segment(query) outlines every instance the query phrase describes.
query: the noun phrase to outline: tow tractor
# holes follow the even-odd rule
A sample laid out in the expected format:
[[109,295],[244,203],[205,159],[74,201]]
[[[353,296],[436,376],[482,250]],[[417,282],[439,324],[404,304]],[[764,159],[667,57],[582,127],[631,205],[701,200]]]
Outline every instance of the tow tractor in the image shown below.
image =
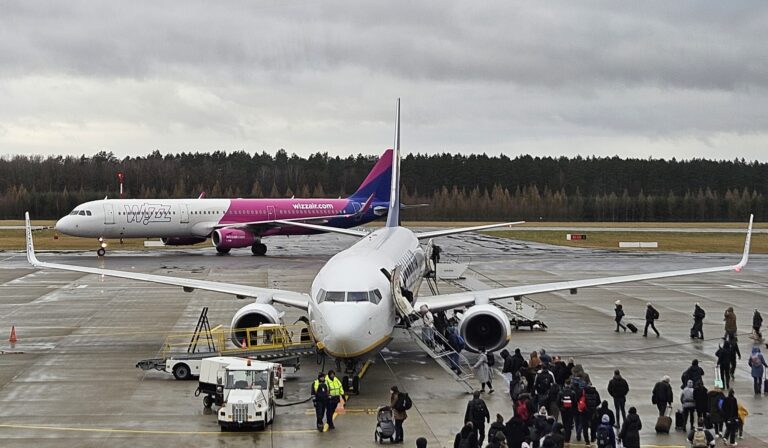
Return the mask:
[[203,405],[210,408],[215,403],[219,408],[216,414],[221,431],[244,428],[263,430],[275,420],[275,399],[283,396],[283,377],[281,364],[233,357],[213,357],[202,360],[198,392],[204,394]]

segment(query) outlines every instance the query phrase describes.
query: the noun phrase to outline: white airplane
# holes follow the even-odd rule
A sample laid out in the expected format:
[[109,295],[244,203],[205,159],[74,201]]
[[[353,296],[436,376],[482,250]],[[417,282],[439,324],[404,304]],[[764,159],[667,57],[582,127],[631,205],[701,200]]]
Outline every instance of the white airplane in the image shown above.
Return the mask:
[[[273,305],[278,304],[303,309],[308,315],[310,328],[320,349],[346,364],[347,372],[353,375],[353,385],[358,383],[356,375],[361,362],[376,354],[391,341],[400,317],[406,318],[422,304],[427,304],[432,311],[449,310],[467,307],[461,318],[458,328],[469,349],[476,350],[483,347],[491,351],[505,346],[511,338],[510,319],[493,303],[498,300],[538,293],[568,290],[574,293],[580,288],[688,275],[741,270],[747,264],[752,230],[752,216],[749,221],[742,259],[738,264],[731,265],[518,286],[424,297],[412,304],[404,298],[401,289],[416,291],[426,272],[427,260],[432,238],[460,233],[512,225],[517,222],[415,233],[399,225],[399,172],[400,150],[398,99],[392,178],[388,215],[385,227],[369,233],[304,223],[294,223],[308,228],[360,237],[359,241],[331,258],[317,274],[308,293],[219,282],[42,262],[36,258],[27,214],[27,259],[34,267],[57,269],[179,286],[188,292],[198,289],[234,295],[239,298],[255,298],[254,302],[238,310],[233,317],[231,328],[247,328],[266,323],[280,323],[283,315]],[[232,340],[236,343],[243,337],[233,329]]]

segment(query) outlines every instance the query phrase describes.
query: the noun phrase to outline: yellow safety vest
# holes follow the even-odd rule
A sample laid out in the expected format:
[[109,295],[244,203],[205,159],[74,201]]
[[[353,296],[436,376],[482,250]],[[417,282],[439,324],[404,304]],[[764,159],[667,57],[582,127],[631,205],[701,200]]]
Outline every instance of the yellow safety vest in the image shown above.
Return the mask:
[[341,381],[336,377],[333,379],[326,378],[326,382],[329,388],[329,395],[334,396],[342,396],[344,393]]

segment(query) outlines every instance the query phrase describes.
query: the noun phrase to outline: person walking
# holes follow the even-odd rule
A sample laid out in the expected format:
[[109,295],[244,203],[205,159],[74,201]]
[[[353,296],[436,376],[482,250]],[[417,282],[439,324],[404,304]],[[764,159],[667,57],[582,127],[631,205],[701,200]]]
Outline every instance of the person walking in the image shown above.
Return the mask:
[[[490,426],[488,432],[488,436],[487,438],[489,442],[495,441],[495,437],[498,432],[503,434],[505,426],[502,414],[496,414],[496,419]],[[506,436],[504,440],[506,441]]]
[[765,369],[768,365],[759,347],[756,346],[752,348],[752,352],[748,364],[751,368],[751,374],[753,378],[754,392],[756,396],[762,393],[763,380]]
[[743,429],[745,424],[746,418],[749,414],[748,411],[741,401],[738,404],[738,415],[739,419],[738,434],[739,439],[743,439]]
[[738,402],[736,398],[733,389],[729,389],[728,395],[724,400],[722,406],[723,419],[725,424],[725,431],[724,438],[728,439],[731,446],[735,446],[736,442],[735,441],[738,429],[739,422],[738,409]]
[[684,418],[684,423],[683,428],[685,428],[686,422],[690,422],[690,427],[694,428],[694,417],[696,405],[694,393],[694,384],[692,380],[688,380],[686,386],[681,393],[680,400]]
[[642,428],[642,423],[635,407],[629,407],[627,418],[623,424],[618,437],[622,444],[623,448],[640,448],[640,437],[639,433]]
[[559,397],[559,401],[560,415],[563,427],[563,432],[566,442],[570,443],[572,431],[573,431],[575,413],[578,399],[575,395],[571,384],[571,380],[567,379]]
[[620,421],[626,420],[625,404],[626,406],[626,397],[629,391],[629,387],[627,382],[621,375],[618,369],[614,371],[614,377],[609,381],[607,390],[609,394],[613,399],[614,403],[616,424],[616,428],[620,428]]
[[708,412],[710,423],[714,428],[715,432],[719,437],[722,433],[723,425],[723,416],[721,408],[721,402],[726,398],[721,389],[717,383],[708,393]]
[[674,399],[669,376],[665,375],[662,380],[656,383],[652,392],[652,403],[656,405],[660,416],[665,415],[666,409],[672,405]]
[[489,388],[489,393],[493,394],[494,390],[492,384],[492,372],[488,362],[488,355],[485,348],[481,348],[477,363],[474,364],[473,369],[475,371],[475,375],[481,385],[481,392],[485,392],[486,384]]
[[648,329],[650,326],[656,334],[657,338],[661,335],[655,326],[655,322],[660,316],[659,312],[654,308],[650,302],[647,305],[645,320],[645,325],[643,337],[647,337]]
[[551,388],[553,384],[556,384],[554,376],[549,370],[546,364],[542,364],[539,369],[535,377],[533,387],[537,408],[544,407],[548,407]]
[[608,417],[610,425],[613,427],[615,427],[617,419],[614,413],[610,408],[607,400],[603,400],[601,405],[596,412],[596,416],[593,420],[599,425],[602,421],[604,416]]
[[434,317],[429,309],[428,305],[424,304],[420,306],[419,313],[421,317],[422,323],[422,339],[428,347],[434,349],[435,347],[434,331],[435,331],[434,321]]
[[[320,372],[317,379],[312,383],[311,393],[316,414],[316,426],[318,431],[322,432],[324,429],[324,422],[323,420],[329,400],[329,390],[324,372]],[[332,420],[328,423],[332,423]]]
[[403,402],[408,400],[401,400],[401,393],[397,386],[392,386],[390,392],[390,405],[393,411],[393,415],[395,422],[395,436],[392,443],[403,443],[404,439],[404,433],[403,424],[407,417],[407,404]]
[[699,303],[697,302],[694,309],[693,315],[694,323],[691,329],[690,334],[691,339],[704,339],[703,330],[703,322],[705,318],[706,314],[705,310],[701,307]]
[[734,336],[729,341],[725,341],[730,345],[729,353],[730,357],[729,362],[730,360],[730,376],[732,380],[735,379],[735,372],[737,364],[737,356],[739,361],[741,359],[741,355],[738,343],[738,338]]
[[584,409],[581,413],[581,419],[582,433],[585,443],[589,445],[589,441],[594,439],[597,422],[593,419],[601,403],[600,395],[596,389],[592,384],[588,384],[583,391],[584,405],[585,403]]
[[511,419],[507,421],[504,431],[509,447],[520,447],[521,445],[530,434],[528,427],[516,413]]
[[759,341],[763,339],[761,332],[761,328],[763,321],[761,314],[756,308],[754,311],[752,324],[753,330],[753,334],[755,339]]
[[456,436],[454,440],[454,448],[480,448],[480,445],[478,443],[477,436],[473,426],[472,422],[466,422],[460,431]]
[[628,329],[623,323],[622,325],[622,320],[625,315],[622,304],[620,300],[616,300],[614,312],[615,312],[615,317],[616,327],[615,332],[619,332],[620,327],[625,333]]
[[485,436],[485,423],[490,421],[490,414],[485,402],[480,396],[480,391],[473,391],[473,399],[468,402],[465,414],[464,421],[473,423],[474,432],[477,434],[478,446],[482,446]]
[[456,331],[455,327],[449,327],[448,330],[449,335],[448,338],[448,343],[453,351],[448,356],[450,362],[451,368],[457,375],[461,375],[460,363],[460,353],[465,347],[465,342],[462,336]]
[[728,307],[724,313],[725,329],[725,334],[727,338],[731,339],[736,337],[737,329],[737,318],[735,313],[733,307]]
[[341,381],[335,376],[335,372],[333,370],[329,370],[327,376],[326,381],[328,385],[329,393],[329,397],[328,404],[326,408],[326,420],[329,430],[335,429],[333,420],[333,416],[344,394]]
[[718,349],[715,354],[717,361],[716,365],[718,369],[720,374],[720,378],[725,388],[730,388],[730,361],[731,357],[730,350],[730,344],[726,340],[722,345],[718,347]]
[[703,381],[700,381],[695,384],[694,389],[695,411],[696,409],[697,419],[705,419],[707,415],[708,407],[708,390],[704,385]]

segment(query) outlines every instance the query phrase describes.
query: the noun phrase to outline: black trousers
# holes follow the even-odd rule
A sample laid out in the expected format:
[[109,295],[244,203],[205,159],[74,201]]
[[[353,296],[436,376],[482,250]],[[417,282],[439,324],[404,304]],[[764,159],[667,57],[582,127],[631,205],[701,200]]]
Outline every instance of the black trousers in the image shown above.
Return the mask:
[[645,326],[644,329],[644,336],[647,336],[649,326],[650,327],[651,327],[658,337],[660,335],[659,331],[656,329],[655,324],[653,320],[646,320]]
[[703,330],[703,321],[699,320],[695,320],[693,326],[691,330],[691,337],[693,338],[697,338],[704,339]]
[[665,415],[667,407],[668,407],[668,403],[657,403],[656,405],[659,412],[659,416],[661,416]]
[[396,442],[400,442],[404,440],[404,434],[403,425],[404,419],[395,419],[395,437],[394,441]]
[[625,331],[627,331],[627,327],[623,324],[621,323],[621,319],[617,320],[616,321],[616,330],[614,331],[618,332],[620,328],[624,330]]
[[327,404],[327,400],[316,400],[315,404],[316,418],[316,423],[319,429],[323,426],[323,420],[326,410]]
[[726,421],[726,427],[724,437],[729,439],[729,444],[733,445],[735,441],[738,428],[738,418]]
[[570,442],[574,424],[574,412],[571,407],[571,409],[561,411],[561,417],[564,430],[563,435],[564,433],[565,442],[568,443]]
[[326,422],[331,428],[334,427],[333,419],[333,415],[339,403],[340,399],[338,396],[333,396],[329,398],[326,408]]
[[694,416],[695,418],[695,408],[683,408],[684,422],[686,422],[690,421],[690,424],[691,428],[695,428]]
[[619,397],[615,398],[614,397],[614,401],[616,424],[620,428],[620,420],[625,422],[626,418],[626,413],[625,409],[626,401],[626,397]]
[[474,429],[477,434],[478,440],[478,446],[483,446],[483,442],[485,438],[486,431],[485,430],[485,422],[484,420],[479,422],[473,421],[473,423]]
[[730,383],[731,374],[730,369],[730,365],[720,365],[720,374],[723,384],[725,390],[729,389]]

